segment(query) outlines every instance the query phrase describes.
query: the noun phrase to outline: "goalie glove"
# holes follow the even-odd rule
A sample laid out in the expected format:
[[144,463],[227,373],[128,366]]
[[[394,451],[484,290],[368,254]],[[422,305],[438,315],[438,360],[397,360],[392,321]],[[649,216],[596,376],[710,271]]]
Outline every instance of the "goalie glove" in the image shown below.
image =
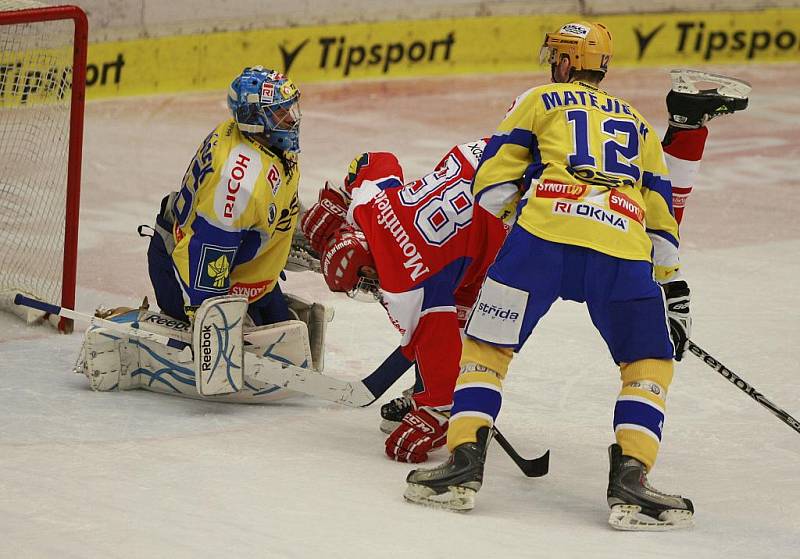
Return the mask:
[[300,228],[314,251],[318,254],[322,254],[333,234],[346,220],[348,204],[341,192],[326,182],[325,186],[320,190],[318,201],[303,214],[300,223]]
[[675,349],[675,361],[681,361],[686,344],[691,334],[692,321],[690,311],[690,289],[685,281],[674,281],[663,285],[666,298],[667,308],[667,315],[670,327],[670,333]]
[[321,271],[319,254],[315,252],[306,238],[300,229],[296,229],[293,234],[290,251],[284,269],[293,272],[312,271],[317,272]]
[[446,442],[448,423],[449,418],[441,412],[437,412],[432,408],[423,406],[414,409],[405,415],[401,423],[391,434],[385,442],[385,450],[388,457],[400,462],[419,463],[427,460],[429,452],[436,448],[443,446]]

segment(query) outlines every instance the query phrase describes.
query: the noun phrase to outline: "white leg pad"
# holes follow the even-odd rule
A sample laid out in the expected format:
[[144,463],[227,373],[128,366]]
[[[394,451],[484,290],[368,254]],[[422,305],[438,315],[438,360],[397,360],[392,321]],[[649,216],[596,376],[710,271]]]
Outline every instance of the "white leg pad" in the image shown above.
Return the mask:
[[247,311],[247,297],[226,296],[207,298],[196,311],[192,338],[197,380],[196,386],[200,396],[210,396],[237,392],[242,388],[244,359],[243,350],[243,338],[244,317]]
[[325,337],[328,323],[332,321],[334,316],[334,310],[316,302],[312,302],[292,294],[286,293],[285,295],[289,307],[299,320],[306,324],[312,359],[311,366],[318,372],[322,372],[324,367]]
[[122,342],[121,335],[102,328],[96,328],[87,332],[82,350],[82,363],[79,357],[80,371],[76,366],[76,372],[82,372],[88,379],[92,389],[96,391],[108,391],[120,389],[120,379],[122,366],[119,347]]
[[[158,343],[137,338],[122,331],[99,327],[90,327],[85,335],[84,344],[75,369],[86,376],[93,390],[102,391],[126,390],[140,388],[156,392],[198,399],[242,403],[259,403],[280,400],[300,394],[257,379],[244,372],[243,387],[237,392],[212,396],[201,396],[197,389],[194,363],[183,358],[181,352]],[[247,351],[276,361],[279,368],[281,362],[308,368],[313,361],[305,322],[291,320],[250,330],[244,334]],[[138,323],[139,328],[189,342],[193,336],[188,325],[160,314],[142,310],[134,310],[113,319],[122,325]]]

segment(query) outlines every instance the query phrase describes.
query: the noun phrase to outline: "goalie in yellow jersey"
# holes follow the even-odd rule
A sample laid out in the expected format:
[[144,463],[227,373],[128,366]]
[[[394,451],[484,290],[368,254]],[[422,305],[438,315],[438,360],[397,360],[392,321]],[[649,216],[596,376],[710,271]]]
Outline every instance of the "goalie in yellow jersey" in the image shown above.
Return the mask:
[[611,468],[607,497],[612,511],[608,522],[620,529],[669,529],[689,525],[694,510],[691,500],[658,492],[647,483],[646,473],[653,467],[659,447],[665,411],[665,399],[673,374],[673,357],[680,359],[690,330],[689,289],[680,276],[678,226],[672,211],[672,190],[661,144],[653,129],[633,106],[599,88],[612,56],[612,35],[601,23],[574,22],[546,35],[542,51],[543,60],[550,63],[553,83],[528,90],[517,98],[485,150],[472,187],[477,202],[496,216],[516,221],[488,274],[468,321],[447,441],[451,457],[437,468],[411,471],[405,496],[408,501],[460,510],[470,510],[482,481],[486,450],[502,400],[502,383],[514,353],[521,348],[538,322],[558,298],[586,303],[591,319],[621,370],[622,387],[613,413],[616,441],[609,449]]
[[188,167],[179,190],[164,197],[148,251],[149,273],[159,306],[163,312],[179,320],[188,321],[194,309],[207,298],[229,294],[246,296],[249,301],[248,313],[256,325],[269,324],[290,319],[290,315],[277,281],[287,261],[299,211],[297,191],[299,176],[298,162],[300,113],[298,89],[289,78],[275,71],[256,66],[247,68],[230,84],[228,104],[232,117],[222,123],[205,138]]

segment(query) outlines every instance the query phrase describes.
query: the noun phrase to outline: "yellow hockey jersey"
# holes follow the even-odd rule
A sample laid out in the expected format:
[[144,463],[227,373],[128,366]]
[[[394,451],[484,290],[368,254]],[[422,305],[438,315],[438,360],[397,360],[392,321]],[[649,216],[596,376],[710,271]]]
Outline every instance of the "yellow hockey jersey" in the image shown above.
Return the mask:
[[297,194],[299,169],[294,155],[279,157],[269,149],[243,135],[231,118],[218,126],[205,140],[190,163],[173,207],[176,222],[173,231],[176,245],[172,255],[175,271],[183,288],[185,305],[198,305],[207,297],[229,294],[245,295],[252,302],[270,292],[286,263],[299,210]]
[[678,279],[678,226],[672,212],[672,189],[660,141],[648,123],[630,104],[589,84],[574,82],[551,84],[530,89],[517,98],[488,145],[474,180],[473,191],[479,203],[497,216],[508,217],[508,213],[517,212],[518,224],[538,237],[555,242],[583,246],[621,259],[654,261],[656,278],[661,282]]

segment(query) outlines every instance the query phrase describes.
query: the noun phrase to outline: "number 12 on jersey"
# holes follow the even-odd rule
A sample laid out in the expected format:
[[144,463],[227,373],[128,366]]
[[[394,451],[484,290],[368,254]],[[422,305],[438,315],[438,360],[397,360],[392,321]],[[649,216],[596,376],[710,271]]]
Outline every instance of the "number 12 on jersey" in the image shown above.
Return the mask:
[[[573,151],[568,157],[569,166],[579,170],[589,168],[607,173],[629,177],[635,182],[641,178],[641,170],[633,161],[640,156],[640,144],[637,126],[635,122],[625,119],[606,118],[601,121],[598,129],[590,128],[591,123],[588,111],[580,109],[566,111],[566,117],[572,128],[573,134]],[[600,155],[600,165],[598,165],[596,155]]]

